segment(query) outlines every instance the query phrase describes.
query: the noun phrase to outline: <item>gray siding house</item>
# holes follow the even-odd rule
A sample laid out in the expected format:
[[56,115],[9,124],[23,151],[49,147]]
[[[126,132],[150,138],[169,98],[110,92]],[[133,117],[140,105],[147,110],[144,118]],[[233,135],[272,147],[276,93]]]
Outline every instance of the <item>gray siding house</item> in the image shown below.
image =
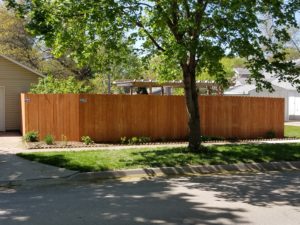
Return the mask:
[[39,78],[44,76],[28,67],[23,65],[16,61],[6,56],[0,55],[0,131],[20,130],[21,126],[21,112],[20,97],[20,93],[29,91],[31,84],[37,83]]
[[[247,80],[250,74],[249,70],[242,68],[235,68],[235,85],[230,88],[224,92],[224,95],[248,96],[263,97],[280,97],[285,99],[285,121],[294,120],[300,120],[300,93],[296,91],[296,87],[292,86],[289,82],[279,82],[279,80],[271,74],[267,73],[264,73],[265,78],[271,83],[275,91],[271,93],[267,90],[264,90],[260,92],[257,92],[255,84],[247,84]],[[296,60],[296,65],[300,67],[300,60]]]

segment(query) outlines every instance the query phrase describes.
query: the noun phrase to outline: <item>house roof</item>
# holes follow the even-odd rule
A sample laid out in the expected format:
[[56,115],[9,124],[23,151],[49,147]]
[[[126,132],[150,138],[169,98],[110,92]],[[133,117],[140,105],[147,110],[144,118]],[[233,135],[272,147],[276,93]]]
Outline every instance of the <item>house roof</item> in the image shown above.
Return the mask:
[[[256,88],[255,84],[248,84],[247,81],[249,79],[242,77],[236,79],[235,86],[233,86],[228,89],[224,92],[224,94],[231,95],[245,95],[249,94],[249,92],[256,89]],[[264,76],[266,81],[268,81],[274,86],[276,86],[286,90],[295,91],[298,89],[290,83],[289,82],[279,81],[275,74],[271,73],[263,72],[262,73]],[[250,71],[248,69],[244,68],[234,68],[234,72],[235,71],[237,75],[250,75]],[[296,65],[296,67],[300,67],[300,59],[296,60],[293,61]]]
[[296,65],[296,67],[300,67],[300,59],[295,60],[293,61]]
[[243,68],[237,67],[239,68],[234,68],[234,72],[240,75],[244,74],[245,75],[250,75],[251,74],[249,70],[247,68]]
[[280,82],[279,79],[276,79],[271,82],[273,86],[274,85],[280,87],[287,90],[296,90],[296,86],[295,88],[291,83],[287,82]]
[[248,95],[250,91],[254,90],[255,88],[256,90],[256,86],[253,84],[244,84],[246,85],[241,85],[230,87],[228,90],[224,91],[224,94],[227,95]]
[[0,58],[1,57],[21,67],[41,77],[45,77],[46,76],[41,73],[36,71],[25,65],[24,65],[17,61],[7,56],[0,54]]

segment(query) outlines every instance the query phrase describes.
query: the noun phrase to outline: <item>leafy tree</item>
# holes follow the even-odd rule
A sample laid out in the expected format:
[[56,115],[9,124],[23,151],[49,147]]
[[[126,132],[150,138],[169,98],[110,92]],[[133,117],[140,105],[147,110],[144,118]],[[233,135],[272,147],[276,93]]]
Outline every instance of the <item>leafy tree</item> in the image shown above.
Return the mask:
[[16,60],[32,68],[40,71],[45,74],[52,74],[57,77],[66,77],[70,75],[73,75],[79,78],[90,76],[90,70],[86,67],[78,68],[74,61],[70,59],[63,56],[56,58],[51,54],[51,48],[45,47],[44,43],[38,39],[28,33],[25,27],[26,23],[24,19],[18,18],[13,11],[6,9],[0,1],[0,53]]
[[74,78],[74,76],[70,76],[62,79],[53,77],[54,76],[47,76],[47,77],[39,79],[39,81],[37,84],[33,84],[30,90],[30,93],[37,94],[48,94],[50,93],[55,94],[76,93],[85,93],[89,92],[93,89],[83,81],[79,81]]
[[[258,88],[264,88],[272,89],[271,84],[265,80],[261,71],[274,72],[282,80],[287,80],[293,83],[299,83],[298,72],[291,61],[285,61],[285,55],[283,49],[283,44],[291,39],[286,28],[297,26],[295,12],[299,11],[299,0],[276,0],[272,1],[266,0],[245,1],[235,0],[152,0],[145,1],[131,0],[116,1],[112,0],[99,0],[95,1],[85,0],[78,1],[72,0],[67,1],[63,0],[50,1],[42,0],[24,0],[20,2],[16,0],[7,0],[8,6],[14,8],[29,21],[28,28],[36,35],[42,36],[46,43],[54,49],[57,54],[72,50],[70,56],[82,62],[88,61],[102,45],[107,49],[117,49],[140,38],[144,41],[142,45],[149,54],[159,52],[170,60],[174,60],[181,70],[183,79],[189,122],[189,149],[198,150],[200,146],[200,119],[197,93],[196,88],[196,74],[206,71],[215,76],[219,83],[225,79],[226,72],[220,60],[227,55],[234,55],[247,59],[246,66],[250,70]],[[263,20],[261,15],[267,15],[272,17],[274,26],[274,35],[271,39],[264,35],[259,28]],[[269,60],[271,54],[273,60]]]
[[288,48],[285,50],[287,55],[287,59],[291,60],[295,60],[300,58],[300,51],[296,48]]
[[1,20],[0,27],[0,54],[3,54],[13,58],[33,68],[38,69],[38,54],[35,50],[33,46],[34,46],[34,39],[26,32],[23,20],[15,17],[14,13],[9,11],[4,7],[0,3],[0,22]]

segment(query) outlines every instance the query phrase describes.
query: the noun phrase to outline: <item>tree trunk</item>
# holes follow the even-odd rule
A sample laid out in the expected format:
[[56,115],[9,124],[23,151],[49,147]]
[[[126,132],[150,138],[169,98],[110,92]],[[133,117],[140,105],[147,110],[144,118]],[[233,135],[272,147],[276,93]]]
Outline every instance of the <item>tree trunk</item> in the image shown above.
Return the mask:
[[182,63],[181,65],[183,73],[185,97],[188,115],[189,137],[188,142],[189,140],[189,144],[188,146],[189,150],[194,151],[200,151],[201,144],[200,121],[200,117],[198,101],[198,96],[196,84],[196,76],[195,78],[196,68],[195,64]]

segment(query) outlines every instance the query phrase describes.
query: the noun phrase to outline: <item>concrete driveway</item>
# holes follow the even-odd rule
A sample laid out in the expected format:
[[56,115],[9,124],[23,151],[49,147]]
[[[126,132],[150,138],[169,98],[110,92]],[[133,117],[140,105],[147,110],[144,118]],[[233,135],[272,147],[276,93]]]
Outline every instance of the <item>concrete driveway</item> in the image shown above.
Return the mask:
[[277,225],[299,225],[300,217],[300,176],[299,172],[287,173],[253,174],[245,175],[234,175],[187,177],[168,179],[118,181],[106,181],[102,183],[65,185],[43,187],[22,187],[18,189],[0,189],[0,224],[11,225],[65,225],[69,224],[76,225],[115,225],[119,224],[126,225],[145,224],[186,225],[202,224],[211,225],[238,224]]
[[20,151],[20,149],[24,149],[24,147],[22,143],[22,137],[20,133],[16,132],[0,132],[0,149],[1,153],[7,152],[8,153],[12,153]]
[[68,170],[61,168],[55,167],[25,160],[15,155],[15,153],[26,151],[22,143],[22,138],[19,133],[12,132],[4,133],[0,133],[0,184],[5,183],[9,181],[22,180],[38,179],[49,178],[54,178],[71,175],[76,172]]

